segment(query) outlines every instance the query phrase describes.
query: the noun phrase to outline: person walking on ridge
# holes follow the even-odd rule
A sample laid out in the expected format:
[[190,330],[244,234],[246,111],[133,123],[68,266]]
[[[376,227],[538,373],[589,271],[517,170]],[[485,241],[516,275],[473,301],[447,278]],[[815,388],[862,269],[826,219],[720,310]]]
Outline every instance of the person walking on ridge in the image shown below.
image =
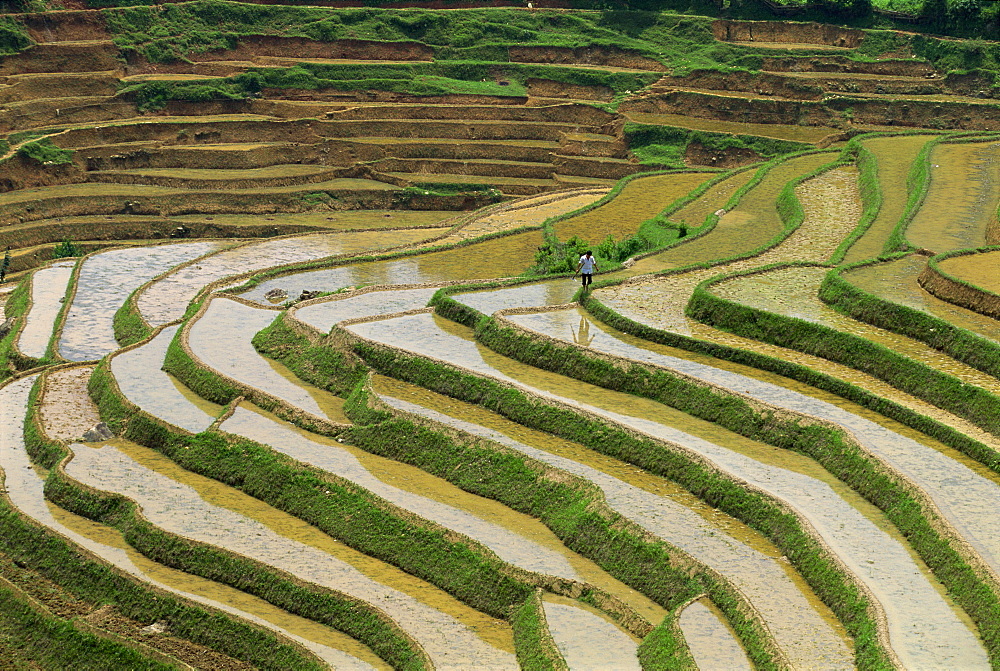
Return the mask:
[[589,249],[580,259],[576,273],[581,274],[583,287],[585,291],[592,282],[592,275],[598,268],[596,263],[596,259],[592,256],[592,253]]

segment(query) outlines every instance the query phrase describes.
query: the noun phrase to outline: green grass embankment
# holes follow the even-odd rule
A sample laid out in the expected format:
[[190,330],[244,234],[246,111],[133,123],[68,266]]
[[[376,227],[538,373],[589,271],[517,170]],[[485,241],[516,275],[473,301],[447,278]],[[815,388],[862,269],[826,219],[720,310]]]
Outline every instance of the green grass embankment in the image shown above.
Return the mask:
[[5,320],[13,319],[10,330],[0,340],[0,361],[2,365],[0,369],[0,382],[12,376],[15,371],[27,370],[42,364],[41,360],[21,354],[17,347],[16,342],[25,323],[31,304],[31,275],[23,278],[8,298],[4,306],[4,312]]
[[[173,634],[263,669],[319,669],[323,666],[304,650],[277,637],[272,633],[214,610],[190,603],[170,593],[145,584],[76,546],[61,536],[24,517],[5,496],[0,496],[0,551],[27,568],[38,573],[84,601],[97,604],[113,604],[118,614],[143,623],[165,621]],[[38,464],[53,464],[66,454],[65,446],[43,437],[34,413],[38,390],[36,385],[28,406],[32,413],[25,425],[25,442]]]
[[[911,486],[880,466],[838,427],[811,423],[759,409],[738,395],[723,392],[656,367],[595,356],[578,347],[557,345],[547,339],[535,338],[521,330],[500,326],[496,320],[482,316],[476,329],[477,340],[493,350],[523,362],[604,387],[652,399],[717,424],[742,435],[809,456],[883,511],[978,625],[992,659],[1000,658],[1000,627],[995,619],[1000,612],[1000,603],[989,581],[977,573],[949,535],[945,533]],[[853,621],[858,612],[843,612],[844,602],[836,584],[826,584],[826,575],[788,555],[810,584],[852,632],[862,655],[864,646],[872,643],[870,635],[858,635],[873,626],[870,620]],[[773,533],[761,519],[746,518],[746,507],[733,511],[718,506],[769,536]],[[612,313],[606,307],[588,305],[607,317]],[[668,475],[701,496],[701,490]],[[771,539],[786,552],[781,538]],[[992,453],[994,464],[1000,464],[999,454]],[[448,315],[448,303],[438,307]],[[710,348],[703,348],[702,353],[713,353]]]
[[[557,435],[677,482],[706,502],[760,531],[781,549],[814,589],[831,607],[855,639],[857,664],[862,668],[891,668],[889,657],[879,641],[877,626],[866,597],[828,556],[817,541],[801,528],[796,517],[764,495],[747,490],[738,483],[653,439],[640,437],[613,425],[583,417],[570,408],[534,399],[508,386],[453,369],[449,366],[375,345],[360,343],[353,348],[377,371],[486,408],[520,424]],[[748,651],[760,650],[761,641],[749,641],[739,626],[734,626]],[[750,652],[756,664],[765,664],[760,652]],[[716,603],[729,616],[727,604]]]
[[[124,427],[123,437],[155,449],[188,470],[219,481],[313,525],[325,533],[366,554],[386,562],[436,586],[474,608],[497,618],[510,620],[512,614],[539,585],[557,593],[572,593],[579,587],[568,581],[525,571],[509,565],[481,545],[398,508],[353,483],[315,468],[305,466],[263,445],[215,430],[191,437],[145,413],[123,399],[103,362],[91,375],[91,392],[100,407],[102,416],[114,427]],[[612,599],[595,588],[584,588],[582,593],[604,603]],[[373,642],[337,626],[377,650],[378,641]]]
[[547,627],[540,589],[526,600],[516,612],[513,618],[515,625],[515,643],[519,667],[525,671],[569,671],[569,668],[556,646]]
[[128,671],[168,671],[177,667],[151,657],[119,640],[100,636],[77,627],[70,621],[53,616],[37,603],[27,599],[8,583],[0,578],[0,642],[11,647],[12,656],[4,661],[13,665],[9,668],[78,668],[84,659],[89,668]]
[[1000,436],[1000,398],[986,390],[966,383],[959,379],[901,354],[885,346],[855,335],[820,324],[763,310],[720,297],[712,293],[711,286],[717,282],[796,265],[815,265],[811,264],[781,264],[709,279],[697,286],[686,310],[687,316],[714,327],[751,339],[817,356],[861,371],[968,421],[988,432]]
[[708,149],[722,153],[735,149],[752,151],[765,161],[788,154],[801,152],[812,148],[810,144],[749,135],[734,135],[658,125],[649,125],[630,122],[625,124],[623,132],[631,151],[644,163],[653,163],[679,168],[687,167],[684,160],[686,150],[690,144],[699,144]]
[[[841,313],[856,320],[915,339],[970,366],[995,377],[1000,377],[1000,343],[948,322],[925,311],[912,308],[880,297],[861,288],[844,278],[844,274],[859,268],[884,261],[869,261],[833,269],[826,275],[820,287],[819,298]],[[888,260],[903,258],[906,253],[884,257]]]
[[[354,423],[344,434],[352,444],[375,454],[416,466],[474,494],[497,500],[513,509],[540,519],[571,549],[591,559],[609,573],[669,609],[702,592],[707,592],[727,617],[754,661],[762,668],[784,668],[765,629],[736,590],[711,569],[701,567],[674,548],[654,538],[607,508],[603,495],[590,483],[547,474],[553,469],[495,444],[399,411],[382,408],[365,383],[366,376],[358,381],[344,408]],[[365,367],[350,350],[338,350],[295,331],[282,315],[254,341],[259,350],[285,363],[298,377],[333,390],[341,389]],[[685,668],[685,645],[673,627],[654,629],[655,638],[645,644],[648,656],[668,663],[665,668]],[[336,369],[350,374],[339,377],[327,371],[317,375],[307,354],[324,349],[338,362]]]

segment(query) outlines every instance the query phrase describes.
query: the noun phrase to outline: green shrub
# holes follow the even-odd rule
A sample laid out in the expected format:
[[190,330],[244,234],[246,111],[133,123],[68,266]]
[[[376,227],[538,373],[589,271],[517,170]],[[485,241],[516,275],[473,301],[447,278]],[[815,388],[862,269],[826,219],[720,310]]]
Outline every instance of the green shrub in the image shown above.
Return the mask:
[[72,163],[73,151],[60,149],[48,138],[44,138],[39,140],[27,143],[18,148],[17,152],[20,156],[31,159],[43,165],[59,165]]
[[55,259],[84,256],[84,251],[72,241],[65,238],[62,242],[53,249],[52,258]]

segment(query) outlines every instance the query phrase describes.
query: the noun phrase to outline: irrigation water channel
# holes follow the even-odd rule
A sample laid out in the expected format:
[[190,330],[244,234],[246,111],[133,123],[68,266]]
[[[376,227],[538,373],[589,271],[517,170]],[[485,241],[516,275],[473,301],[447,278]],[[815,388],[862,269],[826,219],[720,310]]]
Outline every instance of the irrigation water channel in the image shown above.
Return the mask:
[[[437,239],[448,229],[426,228],[389,231],[313,233],[247,243],[189,242],[107,251],[76,261],[59,261],[33,273],[30,310],[16,345],[22,353],[40,359],[53,341],[57,355],[86,362],[110,354],[110,371],[123,396],[147,413],[192,434],[212,428],[224,409],[199,397],[161,368],[171,341],[187,345],[197,367],[209,369],[330,426],[349,425],[341,398],[300,381],[290,369],[257,353],[250,340],[282,313],[264,294],[379,286],[293,307],[285,316],[323,334],[339,328],[361,339],[450,365],[649,438],[666,449],[694,455],[731,479],[782,503],[823,543],[884,614],[890,646],[905,668],[985,668],[990,664],[974,626],[882,513],[806,457],[762,444],[652,401],[604,389],[505,358],[477,343],[471,330],[426,311],[398,315],[421,308],[447,282],[513,276],[531,265],[540,232],[521,232],[464,247],[353,263],[347,256]],[[128,497],[161,530],[233,551],[317,585],[371,603],[420,643],[437,668],[513,668],[516,664],[511,626],[472,609],[433,585],[348,547],[304,522],[218,482],[187,472],[158,452],[121,439],[89,444],[75,442],[99,416],[84,394],[91,367],[73,367],[49,372],[39,410],[47,434],[68,444],[74,456],[64,468],[70,479]],[[484,439],[600,491],[608,507],[625,520],[717,572],[742,593],[794,668],[847,668],[853,665],[852,644],[842,625],[769,539],[663,478],[575,443],[513,423],[496,413],[395,379],[374,375],[371,382],[377,401],[405,415]],[[1000,503],[1000,477],[959,454],[846,401],[776,376],[651,344],[602,325],[570,302],[579,286],[569,278],[482,291],[464,290],[453,298],[485,315],[520,307],[497,317],[525,330],[611,357],[671,371],[809,418],[833,422],[923,493],[991,569],[1000,573],[1000,550],[991,518]],[[628,587],[565,545],[538,521],[409,466],[304,430],[243,400],[217,430],[258,441],[284,456],[362,489],[385,504],[460,536],[517,570],[596,586],[654,626],[667,614],[655,600]],[[835,160],[834,153],[813,153],[778,162],[709,233],[604,277],[628,280],[595,296],[641,323],[692,335],[708,328],[684,318],[683,305],[695,284],[716,274],[792,259],[824,263],[855,225],[860,212],[855,170],[841,166],[796,188],[807,218],[798,230],[758,258],[652,278],[635,276],[748,254],[783,231],[774,202],[786,183]],[[10,502],[23,513],[146,582],[228,610],[290,636],[337,668],[386,668],[369,649],[336,632],[219,584],[157,565],[128,546],[116,531],[54,507],[42,498],[44,472],[30,466],[19,430],[33,375],[0,386],[2,406],[19,410],[0,419],[0,461]],[[542,611],[557,649],[571,668],[638,668],[637,637],[589,605],[546,593]],[[967,192],[958,229],[976,228],[978,236],[962,238],[949,228],[927,244],[935,253],[982,241],[998,190],[989,170],[997,143],[939,144],[930,157],[951,167],[932,179],[928,199],[965,171],[979,176]],[[844,318],[817,301],[820,267],[773,271],[714,285],[711,290],[774,310],[833,322]],[[989,320],[921,294],[916,279],[925,257],[911,256],[847,272],[845,278],[891,301],[919,308],[989,337]],[[700,669],[750,667],[738,638],[714,604],[702,597],[682,609],[676,623]],[[608,204],[560,223],[560,232],[587,237],[607,215],[626,233],[659,208],[636,210],[629,201],[649,191],[671,201],[709,177],[693,174],[639,178]],[[726,205],[756,172],[744,169],[724,178],[671,216],[695,228]],[[880,183],[887,191],[904,180],[904,166],[933,136],[908,136],[896,158],[881,137],[864,140],[880,164]],[[114,313],[134,290],[139,314],[158,331],[151,339],[117,352],[111,326]],[[204,286],[230,287],[261,271],[269,271],[237,298],[217,294],[186,324],[177,323]],[[859,259],[883,245],[892,228],[880,218],[851,250]],[[924,360],[989,388],[998,383],[930,351]],[[544,199],[516,215],[530,224],[532,213],[558,214]],[[277,267],[322,260],[329,266],[282,273]],[[883,335],[849,320],[850,328],[877,342]],[[472,232],[492,228],[492,221],[469,224]],[[567,202],[583,205],[600,193]]]

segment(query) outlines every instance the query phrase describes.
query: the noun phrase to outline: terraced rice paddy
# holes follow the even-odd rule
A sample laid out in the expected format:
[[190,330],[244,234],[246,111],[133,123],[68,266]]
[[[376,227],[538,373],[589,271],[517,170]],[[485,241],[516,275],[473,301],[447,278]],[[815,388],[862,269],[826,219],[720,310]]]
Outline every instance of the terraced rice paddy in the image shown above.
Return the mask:
[[[207,83],[255,68],[430,68],[455,60],[418,41],[336,40],[320,47],[304,37],[235,43],[231,53],[206,52],[155,71],[137,55],[125,66],[103,20],[84,9],[33,30],[36,47],[0,61],[0,118],[11,149],[0,179],[0,232],[13,247],[5,301],[0,427],[0,600],[10,576],[22,576],[10,598],[69,631],[60,646],[96,630],[112,648],[181,668],[566,669],[985,669],[1000,666],[1000,327],[985,305],[997,296],[998,143],[985,105],[920,59],[857,59],[847,34],[798,42],[732,41],[725,48],[760,61],[759,71],[693,71],[686,81],[644,51],[526,46],[490,68],[532,65],[532,78],[478,82],[431,96],[388,91],[267,87],[248,99],[166,100],[161,114],[140,115],[137,101],[115,93],[117,85]],[[679,171],[640,165],[623,129],[628,120],[698,134]],[[548,262],[578,259],[574,236],[602,253],[596,287],[583,293],[572,273],[539,274]],[[962,103],[974,133],[932,129],[925,110]],[[27,638],[7,634],[12,615],[1,612],[0,655],[31,669]],[[17,148],[45,135],[70,161],[32,164]],[[933,272],[977,293],[979,303],[951,299]],[[875,118],[886,96],[907,101],[907,116]],[[697,164],[698,151],[723,153],[730,171]],[[903,119],[915,130],[851,135]],[[609,236],[639,245],[623,253],[599,244]]]

